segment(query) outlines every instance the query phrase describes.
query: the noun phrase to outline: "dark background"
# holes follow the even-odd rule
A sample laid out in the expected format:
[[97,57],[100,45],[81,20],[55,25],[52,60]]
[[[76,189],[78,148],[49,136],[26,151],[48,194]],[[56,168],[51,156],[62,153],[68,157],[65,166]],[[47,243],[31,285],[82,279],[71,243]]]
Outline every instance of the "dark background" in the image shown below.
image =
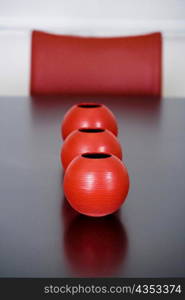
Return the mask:
[[[185,99],[162,99],[138,98],[132,99],[119,97],[115,98],[107,97],[88,98],[76,97],[50,97],[32,98],[0,97],[0,277],[69,277],[80,276],[161,277],[180,277],[185,276],[185,234],[185,132]],[[112,216],[101,218],[91,218],[80,216],[71,209],[64,198],[62,184],[63,173],[60,163],[60,150],[62,143],[60,135],[60,125],[66,111],[71,105],[79,102],[91,100],[107,104],[117,117],[119,129],[119,138],[123,148],[124,161],[128,169],[131,183],[129,194],[125,203],[119,212]]]

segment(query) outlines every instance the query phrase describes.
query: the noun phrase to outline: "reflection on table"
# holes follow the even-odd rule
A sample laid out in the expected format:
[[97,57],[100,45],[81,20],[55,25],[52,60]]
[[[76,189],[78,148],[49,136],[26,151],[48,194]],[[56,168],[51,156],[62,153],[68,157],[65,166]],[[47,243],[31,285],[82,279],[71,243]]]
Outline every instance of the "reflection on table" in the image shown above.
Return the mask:
[[72,276],[88,277],[113,276],[119,275],[120,266],[123,270],[123,265],[127,254],[128,244],[128,237],[125,229],[119,218],[119,212],[113,215],[101,218],[93,218],[84,216],[77,213],[73,210],[64,198],[62,210],[62,221],[64,225],[64,248],[65,256],[71,272]]

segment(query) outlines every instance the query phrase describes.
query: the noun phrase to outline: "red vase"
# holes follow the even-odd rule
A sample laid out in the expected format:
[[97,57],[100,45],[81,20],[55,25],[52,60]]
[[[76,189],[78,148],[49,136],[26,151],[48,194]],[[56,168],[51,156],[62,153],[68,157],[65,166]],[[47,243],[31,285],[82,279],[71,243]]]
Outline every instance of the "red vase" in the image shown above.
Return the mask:
[[124,262],[126,257],[128,246],[128,240],[126,231],[119,219],[114,215],[103,218],[87,218],[81,215],[80,215],[70,223],[64,234],[64,247],[66,258],[71,270],[72,275],[76,277],[87,277],[112,276],[119,272],[119,269],[123,269]]
[[108,130],[104,129],[78,129],[69,134],[65,140],[61,150],[61,161],[64,169],[66,169],[70,162],[77,156],[84,153],[88,153],[97,152],[97,153],[102,152],[110,153],[116,156],[120,159],[122,159],[122,153],[121,146],[118,140],[113,133]]
[[115,118],[112,112],[104,105],[96,103],[80,103],[80,104],[72,106],[69,110],[65,115],[62,123],[61,132],[64,140],[73,130],[75,130],[81,128],[104,128],[109,130],[114,134],[117,136],[118,131],[117,127],[117,123]]
[[127,170],[123,163],[114,155],[103,153],[86,153],[77,157],[71,162],[66,170],[64,177],[64,192],[67,199],[74,209],[83,214],[90,216],[98,217],[107,215],[117,211],[125,200],[129,187],[129,178]]

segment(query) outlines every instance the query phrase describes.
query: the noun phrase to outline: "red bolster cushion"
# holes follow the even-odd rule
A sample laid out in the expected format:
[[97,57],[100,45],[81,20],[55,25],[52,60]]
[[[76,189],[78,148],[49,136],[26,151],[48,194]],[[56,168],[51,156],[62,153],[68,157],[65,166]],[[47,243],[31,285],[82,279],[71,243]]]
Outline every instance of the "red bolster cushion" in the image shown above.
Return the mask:
[[51,34],[33,30],[32,35],[31,76],[31,94],[36,95],[66,94],[83,95],[99,95],[103,94],[122,95],[145,95],[160,96],[161,92],[161,58],[162,38],[160,33],[147,34],[138,36],[118,37],[88,37],[68,36]]

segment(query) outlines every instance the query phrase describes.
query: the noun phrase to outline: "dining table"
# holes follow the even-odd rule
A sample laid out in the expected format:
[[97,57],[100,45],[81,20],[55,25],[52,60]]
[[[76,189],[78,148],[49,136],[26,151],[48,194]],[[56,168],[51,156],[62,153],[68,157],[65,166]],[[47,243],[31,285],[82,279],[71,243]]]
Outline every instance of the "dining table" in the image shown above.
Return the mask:
[[[42,96],[0,96],[0,277],[34,278],[93,277],[122,277],[126,278],[159,277],[185,277],[185,98],[161,98],[137,96],[133,97],[109,95],[91,96],[60,95]],[[82,102],[93,102],[105,104],[115,115],[118,125],[118,138],[121,144],[123,153],[123,162],[128,170],[130,181],[130,189],[125,202],[117,212],[111,215],[103,217],[89,217],[78,213],[69,204],[64,194],[63,187],[63,181],[65,174],[61,165],[60,154],[63,141],[61,134],[61,124],[65,114],[72,105]]]

